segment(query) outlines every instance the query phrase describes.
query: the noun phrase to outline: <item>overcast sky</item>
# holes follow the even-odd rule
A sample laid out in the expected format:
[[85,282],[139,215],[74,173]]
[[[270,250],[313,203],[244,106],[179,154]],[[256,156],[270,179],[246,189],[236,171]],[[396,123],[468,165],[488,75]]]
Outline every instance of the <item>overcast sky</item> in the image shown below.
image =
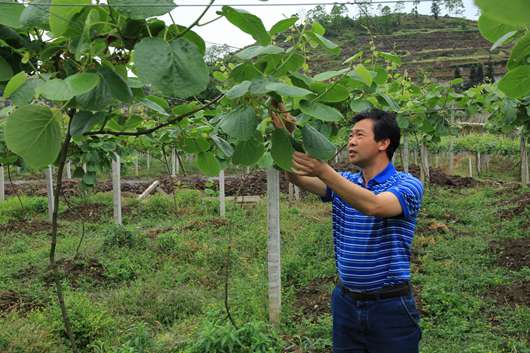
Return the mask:
[[[215,4],[221,5],[226,4],[241,8],[258,16],[262,19],[266,28],[269,29],[275,23],[283,18],[288,17],[297,13],[302,14],[315,7],[313,6],[300,6],[299,3],[330,3],[326,8],[329,11],[331,9],[333,1],[325,0],[271,0],[267,1],[253,0],[216,0]],[[253,43],[254,41],[251,37],[231,24],[224,18],[203,27],[195,27],[194,30],[201,35],[208,45],[214,44],[226,44],[240,48]],[[185,25],[190,25],[201,14],[205,7],[178,7],[171,12],[173,17],[178,24]],[[474,5],[473,0],[463,0],[465,6],[465,10],[462,16],[471,19],[478,19],[478,8]],[[220,7],[211,7],[208,12],[201,22],[207,21],[217,17],[216,12],[220,10]],[[424,2],[419,4],[419,12],[423,14],[430,14],[431,2]],[[175,2],[178,4],[208,4],[209,0],[183,0]],[[295,4],[292,6],[236,6],[239,4]],[[357,16],[357,9],[353,6],[349,4],[350,15]],[[410,12],[413,4],[405,3],[405,11]],[[166,22],[171,23],[168,15],[162,17]],[[373,5],[373,13],[377,12],[377,5]],[[448,13],[442,7],[442,15]],[[396,4],[389,4],[392,10]],[[338,2],[345,0],[336,0]]]

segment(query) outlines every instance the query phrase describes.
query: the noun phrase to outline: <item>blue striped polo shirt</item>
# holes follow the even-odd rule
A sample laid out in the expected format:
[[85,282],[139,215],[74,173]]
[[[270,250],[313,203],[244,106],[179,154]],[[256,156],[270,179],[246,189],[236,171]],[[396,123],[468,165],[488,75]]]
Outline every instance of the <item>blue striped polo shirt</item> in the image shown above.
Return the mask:
[[365,215],[352,207],[328,187],[323,201],[332,201],[333,236],[337,272],[340,279],[346,287],[358,291],[370,291],[379,289],[385,286],[398,284],[410,280],[410,263],[411,247],[419,211],[423,195],[423,185],[417,178],[408,173],[398,172],[390,162],[383,171],[369,181],[366,187],[361,173],[341,172],[341,176],[352,182],[377,194],[384,192],[392,192],[400,202],[403,211],[401,215],[395,217],[385,218]]

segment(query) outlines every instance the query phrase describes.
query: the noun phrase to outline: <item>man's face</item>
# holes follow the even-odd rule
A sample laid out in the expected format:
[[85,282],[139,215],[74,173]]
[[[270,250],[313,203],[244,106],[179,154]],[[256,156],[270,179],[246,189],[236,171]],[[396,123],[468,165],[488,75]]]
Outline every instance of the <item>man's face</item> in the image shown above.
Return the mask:
[[363,119],[355,124],[352,128],[348,144],[349,160],[351,163],[361,167],[368,165],[376,158],[380,151],[385,149],[386,144],[382,141],[378,142],[375,141],[375,137],[373,131],[374,122],[370,119]]

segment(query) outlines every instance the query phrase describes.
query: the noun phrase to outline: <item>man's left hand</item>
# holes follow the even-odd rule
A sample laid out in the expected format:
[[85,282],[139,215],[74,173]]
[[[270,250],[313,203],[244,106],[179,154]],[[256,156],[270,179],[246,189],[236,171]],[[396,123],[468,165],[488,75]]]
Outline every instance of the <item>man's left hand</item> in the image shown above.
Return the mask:
[[316,177],[320,178],[329,166],[327,163],[311,157],[309,155],[296,151],[293,155],[293,169],[295,174],[302,176]]

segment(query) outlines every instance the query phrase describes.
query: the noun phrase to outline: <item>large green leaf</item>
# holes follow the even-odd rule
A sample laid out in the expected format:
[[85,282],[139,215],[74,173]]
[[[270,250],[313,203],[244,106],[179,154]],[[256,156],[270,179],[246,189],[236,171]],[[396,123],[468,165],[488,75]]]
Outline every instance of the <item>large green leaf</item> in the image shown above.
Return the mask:
[[121,101],[126,102],[130,102],[133,97],[132,92],[124,78],[115,72],[112,68],[106,66],[102,66],[98,68],[99,75],[100,73],[105,82],[108,86],[110,90],[113,97]]
[[530,56],[530,33],[527,33],[525,36],[518,40],[514,47],[512,49],[511,55],[508,63],[508,67],[510,70],[520,65],[524,65],[528,63],[528,59]]
[[245,95],[249,90],[249,88],[252,83],[251,81],[244,81],[234,86],[228,91],[226,93],[226,97],[233,99],[241,97]]
[[22,26],[20,22],[20,16],[24,10],[24,5],[16,3],[0,3],[0,24],[8,26],[14,28],[19,28]]
[[20,17],[20,21],[22,26],[31,28],[35,27],[39,28],[48,29],[49,27],[49,6],[52,0],[34,0],[25,8]]
[[323,36],[317,33],[312,33],[315,37],[320,43],[323,46],[329,51],[333,54],[337,55],[341,53],[341,48],[336,44],[329,40]]
[[36,92],[37,96],[41,96],[49,100],[56,101],[65,101],[69,100],[74,97],[74,93],[70,86],[67,83],[67,82],[61,79],[53,79],[47,81],[42,85],[37,88]]
[[13,75],[13,71],[10,65],[4,58],[0,56],[0,81],[8,81]]
[[530,65],[522,65],[524,66],[519,66],[514,69],[509,71],[498,83],[499,90],[500,89],[510,97],[515,98],[521,98],[526,96],[530,94]]
[[99,84],[93,89],[87,93],[80,95],[76,96],[76,100],[83,109],[96,111],[104,108],[111,103],[113,98],[109,88],[105,81],[100,79]]
[[294,86],[289,85],[279,82],[269,82],[266,86],[269,91],[273,91],[282,96],[291,97],[303,97],[314,93],[306,89]]
[[355,72],[362,82],[366,84],[367,86],[371,86],[373,81],[373,78],[369,70],[367,70],[365,66],[361,64],[358,64],[355,68]]
[[297,17],[292,17],[278,21],[276,24],[275,23],[269,31],[271,35],[282,33],[290,28],[297,22],[299,18]]
[[244,141],[248,140],[254,136],[258,123],[256,119],[256,114],[254,110],[251,106],[247,106],[243,105],[222,116],[220,124],[220,128],[228,135],[239,140]]
[[530,17],[529,13],[530,5],[530,0],[510,0],[506,1],[492,0],[475,0],[476,5],[480,8],[482,12],[491,18],[510,25],[521,25],[530,24]]
[[85,111],[81,111],[76,113],[73,118],[70,127],[70,134],[73,136],[80,136],[86,132],[90,131],[90,130],[95,124],[103,122],[105,118],[105,114],[101,112],[96,113]]
[[252,64],[247,62],[241,64],[237,66],[231,71],[230,76],[234,81],[239,82],[256,79],[262,76],[262,73]]
[[362,100],[352,100],[350,103],[350,109],[355,113],[359,113],[363,112],[368,111],[373,108],[370,102],[360,99]]
[[261,46],[253,46],[246,48],[242,50],[235,55],[242,60],[249,60],[253,58],[261,55],[272,54],[280,54],[284,52],[284,49],[273,45]]
[[285,170],[291,170],[292,166],[292,156],[294,152],[294,149],[291,143],[291,137],[285,129],[275,129],[272,134],[271,141],[271,153],[272,157],[278,166]]
[[224,155],[228,158],[229,158],[233,155],[234,151],[234,149],[227,141],[220,137],[212,134],[211,138],[214,143]]
[[326,137],[313,127],[309,125],[307,125],[302,128],[302,136],[304,147],[306,152],[313,157],[321,160],[326,161],[330,159],[334,156],[336,148]]
[[342,120],[344,118],[342,114],[336,109],[332,107],[319,103],[304,100],[300,102],[300,107],[301,111],[305,114],[323,121],[337,122]]
[[200,93],[206,89],[209,81],[208,68],[204,61],[202,56],[196,46],[185,39],[181,38],[173,41],[169,43],[159,38],[145,38],[135,46],[135,64],[139,77],[154,88],[169,96],[175,96],[181,98],[187,98]]
[[220,164],[218,160],[212,152],[202,152],[197,155],[197,165],[202,172],[206,175],[211,177],[218,176],[221,169]]
[[90,5],[92,0],[52,0],[51,5],[49,9],[49,18],[50,28],[53,33],[57,36],[64,34],[69,28],[70,22],[75,15],[83,10],[84,6],[82,5]]
[[44,167],[55,162],[59,153],[61,146],[61,126],[57,115],[52,112],[48,107],[36,105],[27,105],[16,110],[8,119],[5,128],[5,135],[6,143],[9,149],[23,158],[28,165],[36,169]]
[[173,0],[109,0],[109,5],[116,9],[128,17],[134,19],[143,19],[163,15],[173,10],[176,6],[173,2]]
[[4,90],[3,97],[5,98],[9,98],[12,94],[14,92],[26,82],[27,78],[27,74],[22,71],[11,77]]
[[10,95],[10,99],[15,105],[20,106],[26,105],[31,103],[35,95],[35,92],[38,87],[44,83],[44,81],[40,79],[35,78],[31,78],[25,81],[24,81],[22,85],[18,88]]
[[492,43],[494,43],[500,38],[507,33],[517,30],[517,27],[497,21],[484,14],[482,14],[479,19],[478,24],[479,30],[482,36]]
[[344,74],[351,70],[347,68],[345,69],[328,71],[324,72],[318,74],[313,77],[313,80],[318,81],[325,81],[330,79]]
[[254,139],[249,140],[240,142],[236,147],[234,153],[232,157],[232,163],[240,165],[252,165],[259,161],[261,157],[265,152],[265,148],[262,141],[258,141]]
[[77,73],[66,78],[65,81],[72,91],[73,95],[80,95],[88,92],[95,88],[99,84],[100,80],[100,75],[93,73]]
[[227,19],[231,23],[236,26],[244,32],[249,34],[255,39],[258,44],[263,45],[267,45],[271,43],[271,38],[269,34],[266,30],[261,20],[256,16],[247,12],[248,11],[233,8],[229,6],[223,6],[222,10],[223,14]]

